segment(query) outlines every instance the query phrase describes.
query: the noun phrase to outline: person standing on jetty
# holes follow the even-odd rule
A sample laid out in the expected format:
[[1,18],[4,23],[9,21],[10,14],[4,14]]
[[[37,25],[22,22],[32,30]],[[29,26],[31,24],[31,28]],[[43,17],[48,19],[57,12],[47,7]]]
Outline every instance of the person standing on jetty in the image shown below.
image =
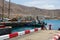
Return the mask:
[[46,30],[48,29],[44,26],[48,24],[46,23],[42,20],[43,19],[39,20],[38,15],[36,18],[38,22],[36,23],[40,24],[41,28],[41,30]]
[[40,21],[41,29],[42,30],[46,30],[48,29],[44,26],[47,25],[43,20],[41,23]]

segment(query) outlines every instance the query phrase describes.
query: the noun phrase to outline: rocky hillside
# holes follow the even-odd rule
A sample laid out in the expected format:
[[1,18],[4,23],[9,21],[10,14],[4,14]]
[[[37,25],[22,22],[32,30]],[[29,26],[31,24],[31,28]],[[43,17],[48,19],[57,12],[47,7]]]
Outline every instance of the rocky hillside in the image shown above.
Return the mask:
[[[22,16],[20,15],[24,16],[28,15],[37,16],[38,15],[39,16],[43,15],[41,16],[53,16],[60,17],[60,10],[59,9],[55,10],[51,10],[41,9],[33,7],[29,7],[21,5],[15,4],[16,3],[11,3],[10,16],[11,17]],[[5,1],[4,4],[5,2],[4,7],[4,15],[6,15],[7,17],[8,13],[8,5],[9,3]],[[0,0],[0,14],[2,14],[2,0]]]

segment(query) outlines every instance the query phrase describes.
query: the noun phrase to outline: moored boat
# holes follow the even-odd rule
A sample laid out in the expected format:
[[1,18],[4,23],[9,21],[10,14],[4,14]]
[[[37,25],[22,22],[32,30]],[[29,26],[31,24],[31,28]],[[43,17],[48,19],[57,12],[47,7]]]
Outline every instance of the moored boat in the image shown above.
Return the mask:
[[3,27],[1,24],[0,29],[0,36],[3,35],[10,34],[12,30],[11,31],[12,27],[11,26],[7,27]]

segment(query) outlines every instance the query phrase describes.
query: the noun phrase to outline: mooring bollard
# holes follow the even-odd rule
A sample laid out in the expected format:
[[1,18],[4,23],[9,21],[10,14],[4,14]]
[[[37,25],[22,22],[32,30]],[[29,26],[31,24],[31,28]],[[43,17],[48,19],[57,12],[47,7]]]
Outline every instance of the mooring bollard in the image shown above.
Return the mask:
[[53,30],[51,28],[52,25],[50,23],[49,28],[49,30]]

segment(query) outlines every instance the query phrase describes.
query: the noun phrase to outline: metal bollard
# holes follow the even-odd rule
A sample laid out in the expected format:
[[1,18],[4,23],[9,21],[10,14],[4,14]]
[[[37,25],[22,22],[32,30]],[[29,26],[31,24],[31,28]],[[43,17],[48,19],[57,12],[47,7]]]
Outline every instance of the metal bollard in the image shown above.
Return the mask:
[[52,25],[50,23],[49,28],[49,30],[53,30],[51,28]]

